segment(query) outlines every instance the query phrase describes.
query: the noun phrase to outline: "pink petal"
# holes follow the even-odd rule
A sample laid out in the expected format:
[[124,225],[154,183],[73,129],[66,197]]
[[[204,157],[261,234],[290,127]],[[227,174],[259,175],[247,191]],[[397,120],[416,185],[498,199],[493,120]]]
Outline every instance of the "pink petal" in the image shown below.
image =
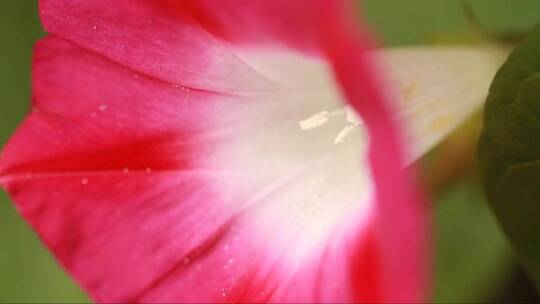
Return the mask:
[[[102,301],[298,302],[415,301],[423,299],[425,289],[423,212],[409,173],[402,170],[403,154],[396,127],[386,108],[365,49],[364,39],[350,28],[338,2],[312,1],[247,1],[241,4],[233,1],[209,2],[114,1],[52,1],[41,1],[41,14],[45,27],[52,35],[40,42],[35,51],[33,110],[0,157],[0,183],[10,192],[23,216],[29,221],[58,258],[95,299]],[[290,87],[306,87],[305,81],[275,68],[276,61],[262,60],[264,54],[274,55],[283,51],[330,61],[347,96],[367,124],[371,136],[370,154],[376,193],[375,210],[370,203],[354,204],[336,199],[335,204],[315,204],[309,212],[318,221],[300,218],[302,209],[294,194],[310,189],[278,160],[290,154],[255,155],[256,167],[262,161],[275,161],[278,169],[284,166],[283,180],[256,170],[247,173],[234,161],[225,161],[231,152],[241,156],[234,146],[259,127],[264,136],[279,120],[272,116],[297,111],[297,100],[278,105],[267,98],[285,97]],[[256,117],[237,115],[245,111],[260,111]]]
[[[375,68],[367,56],[358,56],[358,51],[362,46],[359,41],[369,41],[365,33],[360,33],[351,27],[347,19],[340,19],[338,4],[327,11],[334,19],[342,21],[333,23],[327,28],[328,52],[339,82],[343,87],[349,101],[361,115],[369,130],[371,142],[369,154],[377,196],[376,213],[379,219],[375,221],[374,234],[383,250],[378,257],[382,272],[380,291],[384,299],[392,301],[413,301],[426,290],[425,274],[426,248],[425,222],[422,218],[425,213],[422,197],[410,178],[411,173],[403,169],[405,152],[400,141],[400,132],[388,111],[389,102],[385,92],[379,89]],[[400,252],[401,258],[397,259],[392,253]],[[399,226],[392,224],[400,222]]]
[[204,90],[226,92],[258,91],[271,89],[275,87],[272,83],[258,76],[256,71],[246,65],[222,44],[192,20],[179,16],[179,12],[165,1],[129,0],[118,0],[112,5],[108,0],[79,0],[73,1],[43,0],[40,4],[40,12],[43,25],[49,33],[56,34],[85,48],[101,54],[114,61],[166,82]]

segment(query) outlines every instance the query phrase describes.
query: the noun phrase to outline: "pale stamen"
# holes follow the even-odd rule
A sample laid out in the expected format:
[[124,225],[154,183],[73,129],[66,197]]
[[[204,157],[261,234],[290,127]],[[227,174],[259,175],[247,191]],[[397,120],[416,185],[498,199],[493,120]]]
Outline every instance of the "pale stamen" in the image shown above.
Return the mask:
[[302,130],[309,130],[317,128],[322,126],[326,124],[331,117],[338,116],[344,116],[345,120],[350,124],[339,132],[334,140],[334,143],[337,144],[343,143],[346,137],[350,134],[361,124],[360,120],[353,109],[348,106],[346,106],[341,109],[339,109],[329,112],[325,110],[315,114],[311,116],[306,119],[299,122],[299,125]]

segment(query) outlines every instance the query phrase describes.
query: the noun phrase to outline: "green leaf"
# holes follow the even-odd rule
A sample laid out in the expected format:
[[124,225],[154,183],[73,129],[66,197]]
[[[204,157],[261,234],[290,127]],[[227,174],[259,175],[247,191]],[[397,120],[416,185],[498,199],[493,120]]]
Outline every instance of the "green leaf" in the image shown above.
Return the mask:
[[484,186],[488,200],[536,287],[540,292],[540,25],[537,25],[521,45],[516,48],[498,72],[492,84],[484,112],[484,130],[479,142],[479,163]]

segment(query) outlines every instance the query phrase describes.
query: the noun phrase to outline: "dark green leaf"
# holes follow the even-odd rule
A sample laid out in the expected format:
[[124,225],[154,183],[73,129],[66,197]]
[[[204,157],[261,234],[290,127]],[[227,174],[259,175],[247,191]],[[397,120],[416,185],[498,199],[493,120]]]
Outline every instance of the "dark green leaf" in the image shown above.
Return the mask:
[[524,42],[513,52],[497,74],[490,90],[484,113],[484,129],[479,146],[479,162],[484,185],[489,201],[504,230],[509,237],[522,262],[536,286],[540,291],[540,25],[535,28]]

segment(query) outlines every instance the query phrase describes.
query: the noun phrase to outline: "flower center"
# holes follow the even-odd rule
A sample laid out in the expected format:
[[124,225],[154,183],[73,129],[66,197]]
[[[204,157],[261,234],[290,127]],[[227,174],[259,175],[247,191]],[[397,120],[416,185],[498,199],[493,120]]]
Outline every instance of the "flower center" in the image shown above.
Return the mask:
[[281,54],[277,51],[270,54],[243,56],[245,61],[267,78],[280,85],[276,91],[247,95],[235,101],[234,111],[230,111],[230,104],[221,102],[211,106],[215,122],[210,121],[209,129],[223,129],[214,145],[209,148],[210,153],[205,154],[204,166],[222,174],[210,177],[225,206],[245,210],[244,224],[250,226],[259,240],[272,248],[272,252],[286,255],[292,264],[302,260],[324,244],[336,229],[354,215],[356,224],[360,225],[371,216],[373,185],[366,154],[369,140],[367,131],[352,107],[348,105],[327,64],[319,59],[294,55]]

